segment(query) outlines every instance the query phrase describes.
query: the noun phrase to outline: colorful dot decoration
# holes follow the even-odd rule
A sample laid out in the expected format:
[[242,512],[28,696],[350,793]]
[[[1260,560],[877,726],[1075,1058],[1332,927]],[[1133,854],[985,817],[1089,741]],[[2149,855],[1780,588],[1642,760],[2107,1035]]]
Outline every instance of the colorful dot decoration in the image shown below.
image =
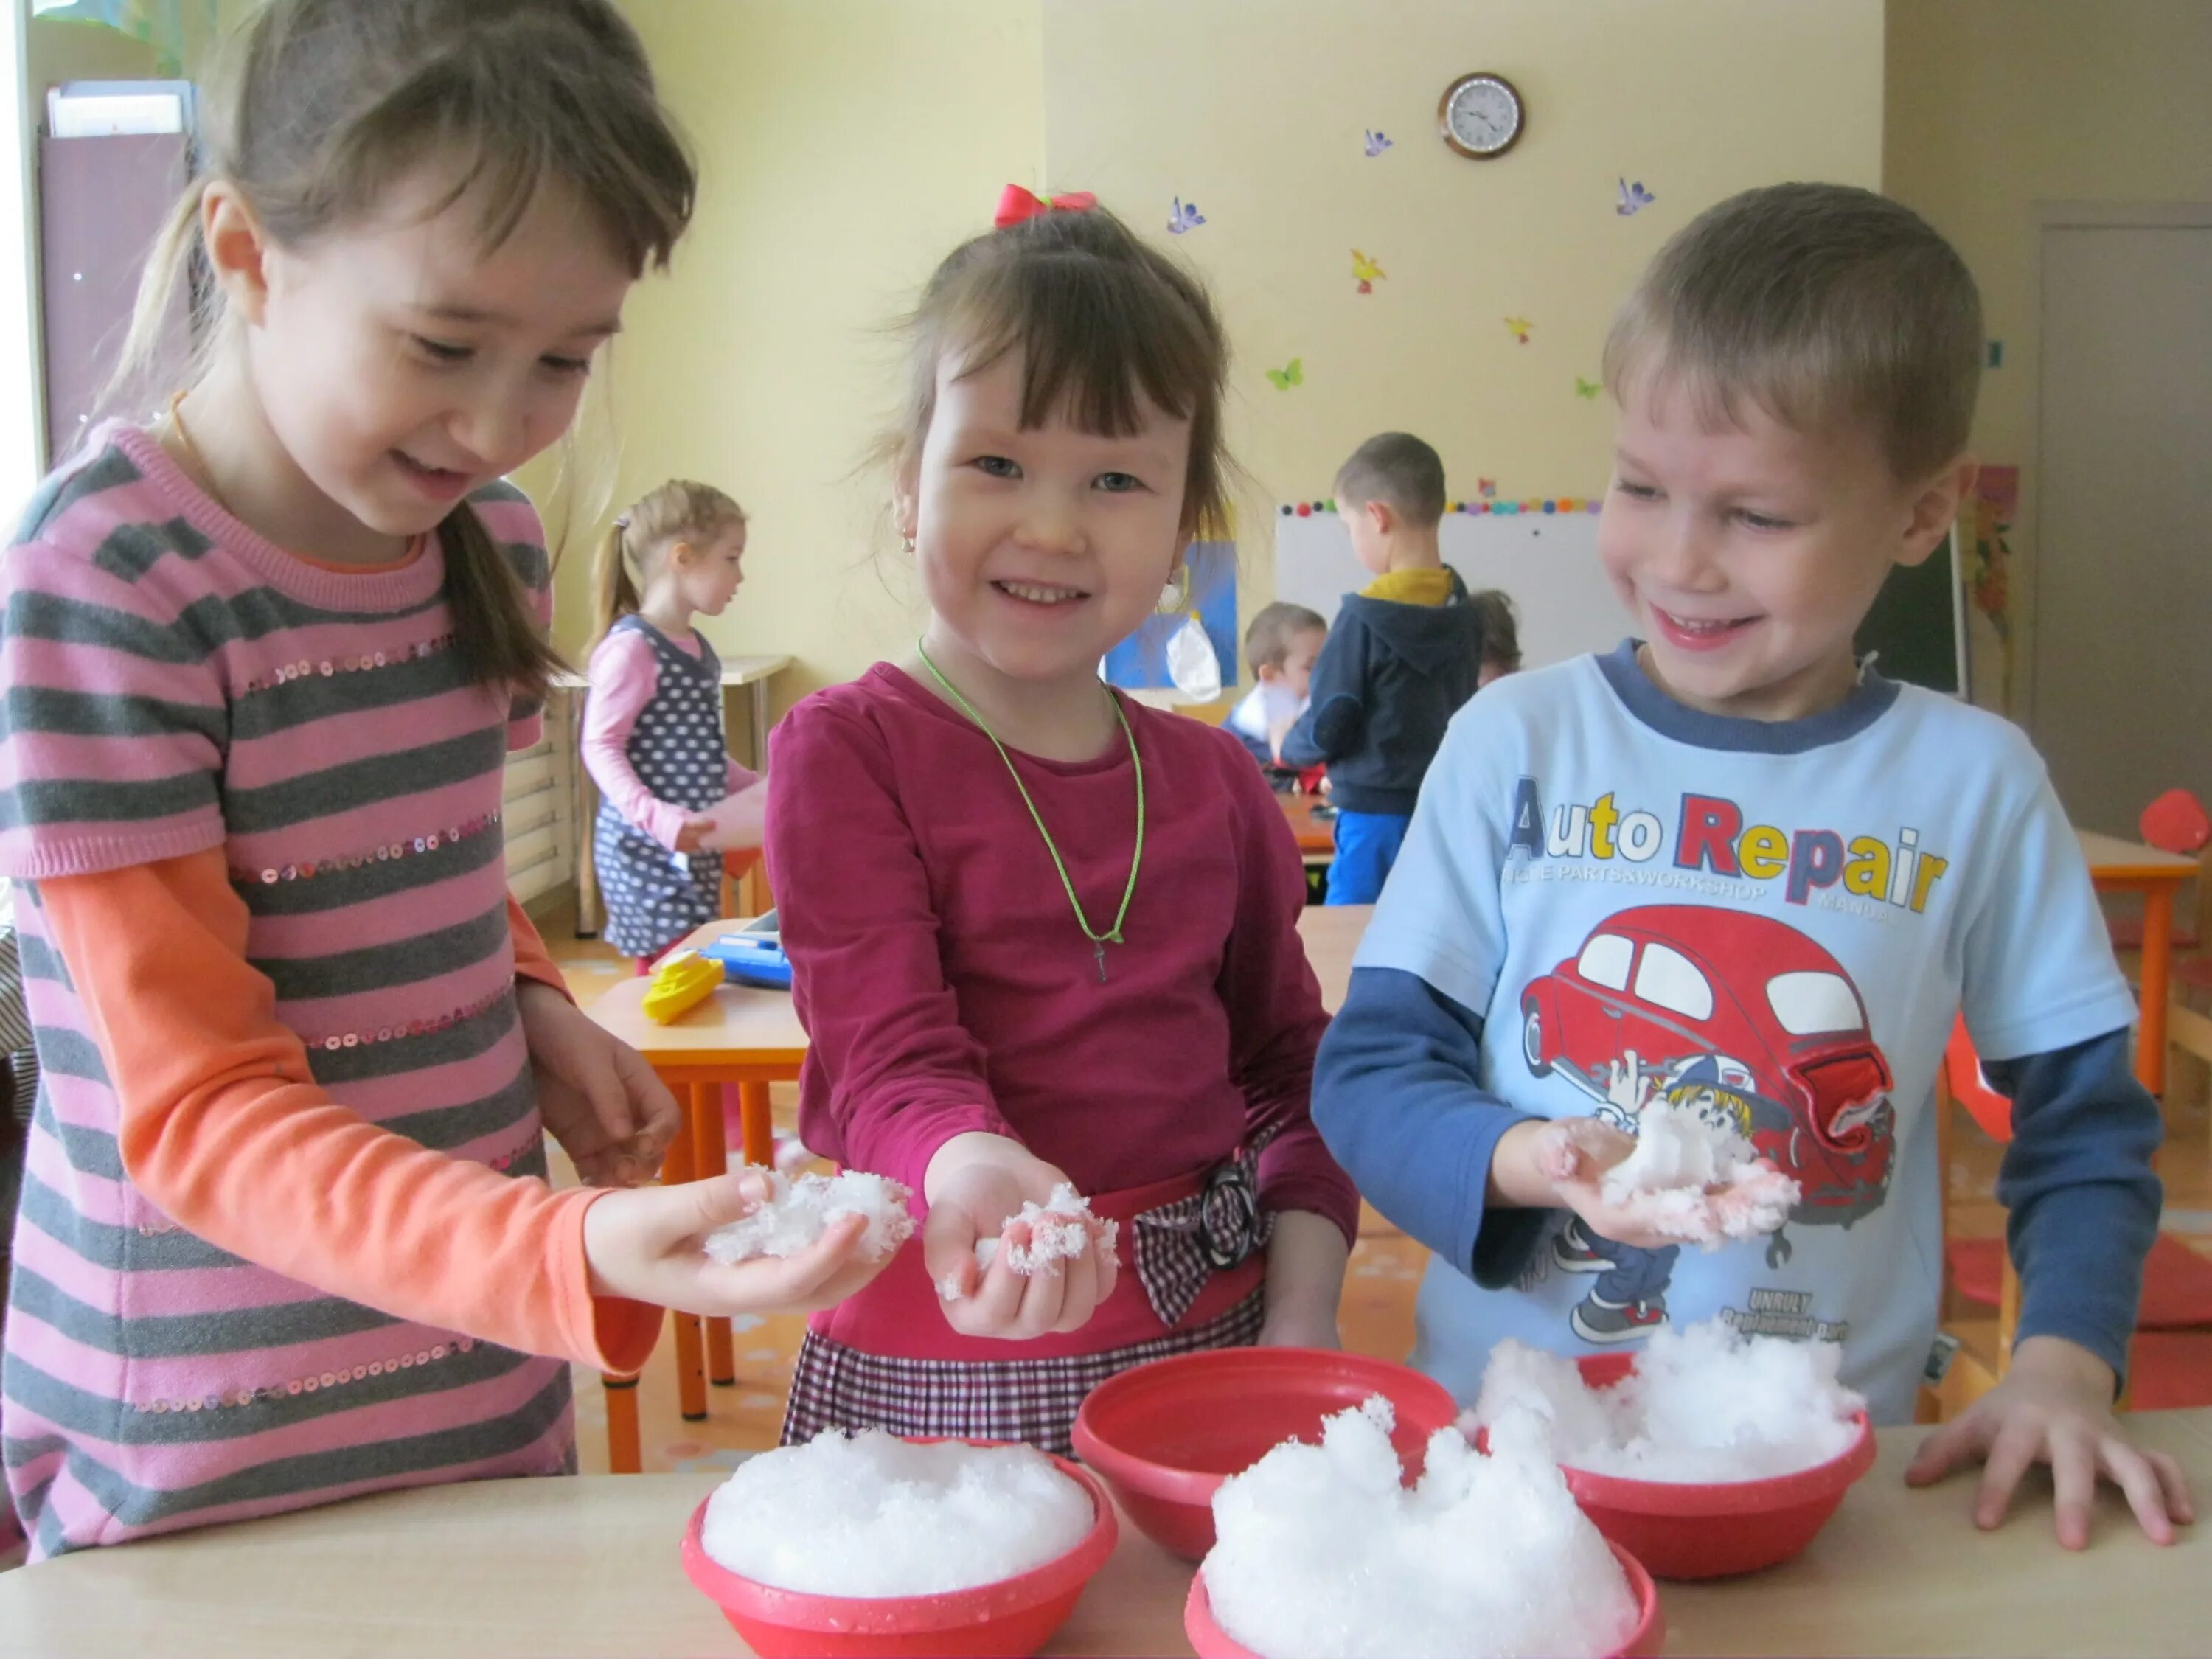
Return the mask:
[[[1560,496],[1516,501],[1452,501],[1447,505],[1449,513],[1474,516],[1490,515],[1508,517],[1523,515],[1600,514],[1602,501],[1597,497]],[[1283,517],[1308,517],[1336,511],[1335,502],[1317,501],[1280,504],[1279,512]]]

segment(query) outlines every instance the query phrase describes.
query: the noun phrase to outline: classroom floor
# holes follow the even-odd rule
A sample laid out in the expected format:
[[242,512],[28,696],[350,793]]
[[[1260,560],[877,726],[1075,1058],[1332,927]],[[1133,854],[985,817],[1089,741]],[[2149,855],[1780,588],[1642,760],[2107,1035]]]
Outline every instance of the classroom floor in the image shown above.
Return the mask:
[[[687,1424],[678,1410],[672,1342],[664,1340],[641,1379],[639,1393],[643,1465],[649,1473],[733,1467],[737,1453],[774,1446],[803,1324],[796,1316],[741,1322],[735,1335],[738,1379],[733,1386],[709,1389],[708,1419]],[[1347,1277],[1340,1320],[1345,1346],[1355,1352],[1401,1360],[1412,1345],[1414,1293],[1428,1253],[1374,1212],[1363,1206],[1361,1232]],[[2176,1092],[2188,1103],[2169,1109],[2170,1144],[2160,1160],[2166,1190],[2166,1228],[2212,1256],[2212,1155],[2204,1089],[2200,1079]],[[1963,1236],[1990,1236],[2001,1231],[2002,1213],[1993,1195],[2001,1147],[1968,1126],[1960,1130],[1950,1173],[1954,1224]],[[547,933],[547,944],[583,1004],[630,971],[629,963],[594,940],[580,940],[556,928]],[[607,1466],[604,1400],[596,1376],[579,1371],[576,1381],[580,1454],[585,1473],[603,1473]],[[793,1127],[796,1090],[780,1086],[773,1094],[778,1131]],[[1993,1345],[1993,1323],[1955,1325],[1970,1349]]]

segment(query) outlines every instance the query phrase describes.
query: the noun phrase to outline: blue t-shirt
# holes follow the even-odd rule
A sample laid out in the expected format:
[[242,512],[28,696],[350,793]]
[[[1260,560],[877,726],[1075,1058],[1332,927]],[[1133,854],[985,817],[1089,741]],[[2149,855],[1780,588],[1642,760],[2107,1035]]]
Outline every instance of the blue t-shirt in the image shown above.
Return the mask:
[[1468,1275],[1472,1237],[1431,1265],[1419,1296],[1415,1363],[1465,1398],[1499,1338],[1578,1352],[1673,1323],[1723,1317],[1744,1330],[1840,1341],[1844,1376],[1887,1421],[1907,1419],[1936,1327],[1942,1248],[1933,1080],[1956,1012],[1990,1062],[2056,1051],[2125,1028],[2134,1017],[2075,836],[2025,735],[1996,716],[1869,674],[1843,706],[1805,720],[1771,724],[1703,715],[1662,695],[1622,650],[1504,679],[1454,720],[1354,967],[1408,972],[1480,1019],[1478,1086],[1521,1113],[1549,1117],[1594,1112],[1633,1133],[1641,1107],[1657,1097],[1726,1113],[1803,1191],[1781,1234],[1711,1251],[1636,1252],[1589,1237],[1553,1212],[1511,1289],[1484,1291]]

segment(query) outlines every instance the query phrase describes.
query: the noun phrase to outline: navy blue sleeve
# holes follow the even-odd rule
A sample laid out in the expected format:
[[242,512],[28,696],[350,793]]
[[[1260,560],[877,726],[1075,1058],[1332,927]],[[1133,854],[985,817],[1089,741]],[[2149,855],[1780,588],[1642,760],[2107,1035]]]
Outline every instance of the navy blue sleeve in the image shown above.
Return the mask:
[[1310,706],[1282,742],[1281,757],[1285,764],[1301,769],[1335,761],[1360,746],[1367,720],[1369,630],[1357,617],[1341,614],[1328,636],[1310,680]]
[[1499,1288],[1517,1278],[1542,1232],[1546,1211],[1504,1206],[1488,1213],[1486,1186],[1497,1141],[1510,1127],[1529,1117],[1476,1085],[1482,1019],[1415,975],[1395,969],[1359,968],[1352,971],[1346,999],[1323,1037],[1316,1063],[1312,1115],[1328,1148],[1365,1197],[1390,1220],[1487,1288]]
[[2124,1029],[2056,1051],[1984,1064],[1990,1081],[2013,1101],[2013,1139],[2001,1164],[1996,1194],[2008,1211],[2008,1242],[2022,1285],[2017,1336],[2057,1335],[2086,1346],[2124,1377],[2139,1303],[2143,1262],[2155,1235],[2163,1194],[2150,1163],[2163,1133],[2158,1105],[2133,1075]]

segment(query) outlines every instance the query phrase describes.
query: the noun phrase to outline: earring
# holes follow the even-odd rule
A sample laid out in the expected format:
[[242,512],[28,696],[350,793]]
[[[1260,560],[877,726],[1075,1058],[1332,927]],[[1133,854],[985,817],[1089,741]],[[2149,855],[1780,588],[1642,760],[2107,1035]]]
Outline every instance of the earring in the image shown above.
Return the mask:
[[902,538],[904,552],[910,556],[915,553],[916,545],[914,537],[910,535],[907,535]]
[[1191,575],[1188,564],[1179,562],[1171,573],[1170,580],[1163,587],[1160,602],[1156,605],[1157,615],[1172,615],[1188,611],[1191,592]]

